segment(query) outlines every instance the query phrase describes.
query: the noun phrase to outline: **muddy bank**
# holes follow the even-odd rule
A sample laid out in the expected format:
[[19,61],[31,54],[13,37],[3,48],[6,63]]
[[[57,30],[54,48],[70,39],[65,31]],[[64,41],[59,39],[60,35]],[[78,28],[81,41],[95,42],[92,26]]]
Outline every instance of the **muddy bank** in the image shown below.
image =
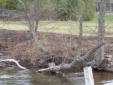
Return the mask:
[[[39,37],[39,44],[40,42],[39,48],[37,52],[37,59],[34,59],[34,51],[35,53],[33,46],[33,41],[31,36],[29,32],[25,31],[14,31],[4,30],[0,30],[0,53],[4,54],[0,56],[0,58],[6,59],[7,58],[13,58],[19,60],[21,64],[22,65],[26,67],[30,68],[34,66],[35,67],[48,67],[48,63],[51,62],[55,62],[56,64],[57,65],[61,63],[63,61],[65,61],[65,63],[70,63],[76,55],[77,49],[77,41],[78,37],[75,35],[61,34],[51,33],[39,32],[37,33]],[[83,40],[83,44],[82,55],[86,53],[89,50],[96,46],[96,42],[97,38],[95,37],[88,37],[84,36]],[[108,44],[106,45],[105,46],[105,56],[111,55],[112,57],[113,55],[113,44]],[[106,43],[113,42],[113,38],[109,37],[108,37],[104,39]],[[33,60],[37,60],[37,62],[33,62]],[[94,55],[92,55],[91,58],[92,59]],[[46,60],[46,64],[45,62]],[[67,59],[64,59],[65,58]]]

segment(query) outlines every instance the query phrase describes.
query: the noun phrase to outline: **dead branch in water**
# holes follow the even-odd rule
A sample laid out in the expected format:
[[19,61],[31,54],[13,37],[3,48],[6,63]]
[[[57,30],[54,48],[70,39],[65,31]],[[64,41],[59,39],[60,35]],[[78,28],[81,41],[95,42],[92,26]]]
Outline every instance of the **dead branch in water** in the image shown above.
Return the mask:
[[0,59],[0,62],[14,62],[19,68],[24,70],[28,68],[26,68],[20,65],[18,61],[14,59],[3,59],[5,60]]

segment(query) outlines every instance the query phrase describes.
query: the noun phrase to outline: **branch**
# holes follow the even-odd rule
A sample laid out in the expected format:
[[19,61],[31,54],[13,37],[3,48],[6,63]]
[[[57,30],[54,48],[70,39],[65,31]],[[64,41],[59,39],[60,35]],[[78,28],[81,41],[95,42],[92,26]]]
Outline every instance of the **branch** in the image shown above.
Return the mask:
[[27,9],[23,1],[21,0],[17,0],[20,4],[22,7],[26,17],[25,16],[25,20],[27,18],[29,26],[27,27],[30,27],[31,21],[30,17],[27,12]]
[[17,0],[21,5],[24,11],[26,11],[26,8],[24,2],[21,0]]
[[54,66],[42,69],[39,69],[38,72],[42,72],[52,70],[60,70],[61,66],[62,65],[57,65],[59,66]]
[[51,66],[47,68],[41,69],[38,70],[38,72],[50,71],[53,70],[51,71],[56,71],[56,72],[63,69],[69,69],[71,66],[71,64],[61,64],[57,66],[55,65],[56,66]]
[[14,59],[6,59],[4,60],[0,59],[0,62],[13,62],[20,68],[24,70],[28,68],[26,68],[20,65],[18,61]]
[[92,54],[94,53],[106,43],[103,43],[99,45],[93,49],[87,52],[82,58],[82,59],[86,59],[88,57]]

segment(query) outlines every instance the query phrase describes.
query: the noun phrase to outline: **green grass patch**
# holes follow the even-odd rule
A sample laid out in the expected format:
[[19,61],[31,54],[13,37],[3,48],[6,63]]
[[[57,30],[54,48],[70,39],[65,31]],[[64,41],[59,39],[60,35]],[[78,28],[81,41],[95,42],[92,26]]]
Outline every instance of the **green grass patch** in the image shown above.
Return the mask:
[[[108,15],[108,13],[105,17],[105,22],[107,23],[111,23],[109,22],[113,23],[113,15]],[[95,15],[93,19],[90,21],[87,22],[93,22],[98,23],[98,15]]]
[[[58,33],[73,34],[78,34],[79,32],[79,23],[74,21],[40,21],[39,26],[39,31],[46,32],[53,32]],[[28,30],[28,28],[26,22],[22,21],[14,21],[2,22],[1,20],[0,25],[0,29],[16,30]],[[84,21],[83,26],[83,31],[85,35],[90,35],[94,34],[95,35],[97,31],[98,25],[98,16],[96,16],[90,21]],[[113,15],[109,16],[111,15],[106,15],[105,19],[106,21],[106,26],[105,24],[106,30],[106,31],[110,31],[111,33],[113,30]]]

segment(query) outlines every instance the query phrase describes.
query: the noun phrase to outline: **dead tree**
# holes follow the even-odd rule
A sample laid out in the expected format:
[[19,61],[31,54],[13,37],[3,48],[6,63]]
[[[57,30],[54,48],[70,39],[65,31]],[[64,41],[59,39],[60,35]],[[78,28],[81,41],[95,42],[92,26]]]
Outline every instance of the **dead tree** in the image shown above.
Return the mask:
[[[105,1],[107,0],[100,0],[99,4],[100,2],[99,7],[99,14],[98,27],[98,34],[97,45],[99,45],[103,43],[104,43],[104,39],[105,27],[105,19],[104,21],[105,13]],[[101,64],[104,59],[104,47],[102,47],[97,51],[96,55],[96,59],[95,57],[96,62],[95,62],[97,67]]]

